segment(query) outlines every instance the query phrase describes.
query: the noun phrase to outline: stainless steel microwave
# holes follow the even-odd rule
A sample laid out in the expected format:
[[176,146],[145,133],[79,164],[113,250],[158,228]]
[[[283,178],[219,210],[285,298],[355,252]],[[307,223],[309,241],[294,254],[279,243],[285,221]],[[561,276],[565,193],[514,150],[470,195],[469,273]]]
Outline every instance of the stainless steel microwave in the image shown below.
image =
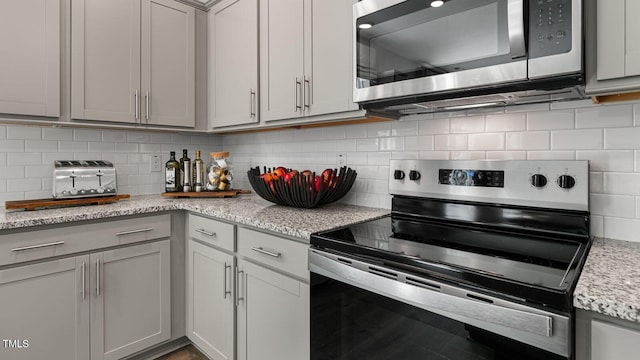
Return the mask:
[[354,100],[367,109],[399,115],[440,110],[577,98],[583,96],[582,0],[362,0],[354,5]]

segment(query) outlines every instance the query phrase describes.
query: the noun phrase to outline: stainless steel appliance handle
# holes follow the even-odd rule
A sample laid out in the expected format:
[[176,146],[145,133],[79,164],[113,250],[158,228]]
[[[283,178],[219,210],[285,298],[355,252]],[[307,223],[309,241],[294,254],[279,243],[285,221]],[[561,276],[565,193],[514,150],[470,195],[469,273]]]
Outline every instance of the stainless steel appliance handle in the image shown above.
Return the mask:
[[524,0],[508,0],[507,6],[508,20],[508,32],[511,55],[513,59],[526,56],[526,54],[524,20]]
[[139,107],[138,90],[136,90],[134,94],[135,110],[134,110],[135,112],[134,117],[135,115],[135,120],[138,121],[139,119]]
[[147,91],[145,95],[145,104],[146,102],[145,111],[145,120],[149,120],[150,105],[149,104],[149,92]]
[[231,266],[229,265],[227,265],[226,261],[224,264],[223,277],[224,275],[223,284],[223,299],[227,299],[227,295],[231,295],[231,291],[229,290],[227,290],[227,271],[228,267],[230,270]]
[[250,89],[250,117],[252,118],[256,116],[255,103],[256,96],[256,92],[252,89]]
[[[312,272],[401,301],[456,320],[466,322],[476,320],[485,323],[489,323],[549,338],[553,333],[553,321],[550,315],[537,314],[532,312],[504,307],[493,303],[500,300],[482,294],[463,291],[464,295],[453,295],[435,291],[428,287],[420,287],[399,281],[394,277],[401,273],[391,269],[386,269],[376,265],[372,265],[345,257],[347,263],[363,265],[368,268],[378,268],[383,270],[370,272],[353,267],[333,258],[334,255],[315,250],[309,250],[309,268]],[[386,274],[381,276],[375,273]]]
[[302,107],[299,101],[300,99],[300,95],[302,83],[299,81],[298,77],[295,77],[295,106],[294,111],[298,111],[302,109]]
[[16,252],[41,248],[53,246],[62,245],[66,242],[64,241],[58,241],[54,242],[42,244],[19,247],[11,249],[12,252]]
[[193,231],[195,231],[201,234],[212,237],[216,236],[216,233],[214,232],[210,232],[203,229],[196,229]]
[[100,259],[96,259],[96,296],[100,296],[100,286],[101,288],[100,279]]
[[86,280],[86,264],[84,261],[81,266],[81,280],[82,284],[81,288],[82,296],[82,300],[85,300],[86,296],[86,284],[85,286]]
[[154,230],[153,228],[143,228],[145,229],[140,229],[128,231],[119,232],[114,235],[119,236],[131,234],[144,232],[148,232]]
[[269,256],[277,258],[281,257],[282,253],[276,253],[265,250],[261,247],[253,247],[252,250]]

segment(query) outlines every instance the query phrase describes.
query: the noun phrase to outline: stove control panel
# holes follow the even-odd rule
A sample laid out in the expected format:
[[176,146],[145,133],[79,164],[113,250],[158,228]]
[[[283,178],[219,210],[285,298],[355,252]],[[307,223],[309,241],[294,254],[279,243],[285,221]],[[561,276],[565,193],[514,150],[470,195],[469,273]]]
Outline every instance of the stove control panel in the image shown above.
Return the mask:
[[588,196],[589,180],[588,161],[569,160],[565,161],[547,160],[538,161],[530,160],[477,160],[391,160],[389,190],[390,195],[400,195],[485,202],[516,205],[579,210],[588,210]]

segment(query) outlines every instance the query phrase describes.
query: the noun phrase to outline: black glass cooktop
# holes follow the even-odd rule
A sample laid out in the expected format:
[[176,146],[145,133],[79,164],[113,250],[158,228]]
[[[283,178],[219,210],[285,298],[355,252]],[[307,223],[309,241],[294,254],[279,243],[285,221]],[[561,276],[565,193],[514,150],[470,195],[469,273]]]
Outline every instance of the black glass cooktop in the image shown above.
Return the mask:
[[531,235],[467,224],[453,223],[441,220],[430,220],[394,214],[377,220],[312,235],[311,240],[312,246],[361,258],[425,276],[513,299],[564,309],[570,308],[571,294],[577,280],[577,274],[589,244],[577,239],[535,234]]

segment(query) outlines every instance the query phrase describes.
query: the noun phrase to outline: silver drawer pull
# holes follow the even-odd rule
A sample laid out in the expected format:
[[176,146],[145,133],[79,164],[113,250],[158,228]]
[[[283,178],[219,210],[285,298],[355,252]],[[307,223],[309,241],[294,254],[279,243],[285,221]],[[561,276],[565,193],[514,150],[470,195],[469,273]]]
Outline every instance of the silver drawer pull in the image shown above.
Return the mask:
[[263,254],[278,258],[283,254],[279,253],[275,253],[262,249],[264,248],[258,247],[253,247],[252,250]]
[[206,231],[203,229],[195,229],[196,232],[212,237],[216,236],[216,233],[214,232],[210,232]]
[[62,245],[66,242],[63,241],[56,241],[58,242],[54,242],[43,244],[34,245],[21,247],[11,249],[12,252],[16,252],[21,251],[35,249],[53,246]]
[[153,230],[153,228],[146,228],[142,229],[134,230],[129,231],[119,232],[114,235],[119,236],[131,234],[144,232],[148,232]]

